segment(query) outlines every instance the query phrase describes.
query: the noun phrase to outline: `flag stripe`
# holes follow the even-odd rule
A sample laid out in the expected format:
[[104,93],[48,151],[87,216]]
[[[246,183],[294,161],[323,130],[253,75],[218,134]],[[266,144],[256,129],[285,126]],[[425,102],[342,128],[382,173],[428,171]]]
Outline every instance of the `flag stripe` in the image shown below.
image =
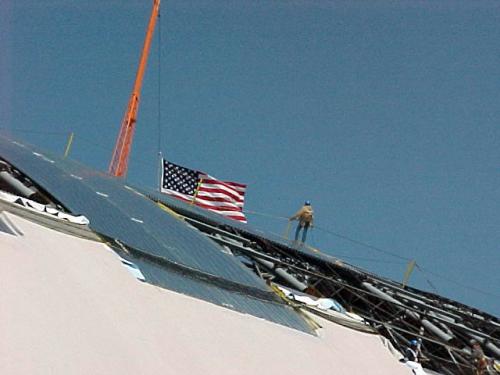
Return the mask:
[[212,202],[199,199],[195,200],[195,204],[201,207],[209,209],[224,211],[224,210],[231,211],[242,211],[242,208],[234,205],[230,205],[222,203],[216,202]]
[[237,213],[229,211],[228,212],[224,211],[215,211],[210,209],[208,210],[222,215],[228,218],[232,218],[230,219],[241,221],[246,223],[247,222],[246,218],[243,213]]
[[170,195],[188,203],[193,203],[200,207],[222,215],[228,218],[247,223],[244,213],[242,212],[244,203],[246,185],[239,183],[227,181],[221,181],[207,174],[189,169],[163,160],[164,167],[160,192]]
[[201,202],[208,205],[215,207],[232,207],[237,208],[242,211],[243,203],[236,203],[221,199],[222,198],[211,198],[197,197],[196,200],[197,202]]
[[238,191],[243,192],[246,190],[246,185],[229,181],[222,181],[215,179],[211,176],[206,176],[208,177],[201,176],[203,179],[203,181],[209,184],[221,184],[226,185],[231,188]]
[[[194,202],[197,206],[214,211],[219,211],[223,212],[227,211],[233,213],[240,212],[243,210],[238,207],[225,205],[221,205],[213,202],[205,201],[201,199],[198,199]],[[168,191],[164,190],[163,192],[174,196],[188,203],[193,203],[193,197],[173,191]]]
[[228,200],[234,200],[243,202],[244,198],[239,196],[231,195],[227,193],[224,191],[213,189],[206,189],[202,187],[201,186],[198,192],[198,196],[207,196],[220,197],[224,197]]
[[201,186],[198,192],[198,197],[217,197],[215,198],[223,197],[227,199],[225,200],[232,201],[243,202],[244,198],[239,196],[227,193],[224,191],[213,189],[206,189],[202,186]]
[[[204,204],[200,201],[196,200],[194,205],[225,216],[226,217],[236,220],[241,221],[247,223],[246,218],[241,209],[237,209],[233,208],[233,209],[226,207],[219,207],[215,208],[208,205]],[[165,193],[170,194],[187,203],[192,203],[192,197],[187,198],[185,194],[181,194],[173,191],[168,192],[164,191]]]
[[[211,200],[211,197],[203,198],[198,196],[194,203],[205,208],[212,208],[214,209],[219,207],[226,208],[230,210],[237,210],[241,211],[242,209],[237,203],[233,203],[229,201],[225,200],[217,201],[219,200]],[[177,192],[172,190],[166,189],[162,189],[162,192],[172,195],[185,201],[189,203],[193,201],[193,196],[188,195]]]
[[205,190],[211,190],[223,192],[234,195],[243,199],[244,195],[244,193],[238,191],[228,186],[223,184],[219,184],[207,183],[203,180],[199,188],[203,188]]

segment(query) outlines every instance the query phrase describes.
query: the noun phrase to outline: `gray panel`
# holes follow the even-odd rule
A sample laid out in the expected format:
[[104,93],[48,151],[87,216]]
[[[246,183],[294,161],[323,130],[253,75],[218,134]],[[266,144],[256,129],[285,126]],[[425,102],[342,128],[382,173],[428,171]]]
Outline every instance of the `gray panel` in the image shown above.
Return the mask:
[[291,308],[278,300],[274,301],[264,300],[237,292],[225,290],[212,285],[208,283],[201,282],[193,278],[166,270],[162,267],[156,264],[140,258],[134,257],[129,254],[120,253],[120,256],[134,263],[142,272],[148,282],[161,287],[198,298],[240,312],[249,314],[288,327],[312,334],[312,329],[304,319]]
[[62,160],[45,152],[37,152],[42,155],[37,156],[30,148],[20,146],[4,139],[0,138],[0,148],[4,157],[49,192],[73,213],[86,215],[90,221],[90,227],[99,233],[119,240],[123,243],[140,250],[231,281],[267,290],[267,285],[246,269],[233,257],[220,251],[220,247],[182,222],[167,214],[148,199],[125,188],[121,180],[91,170],[71,161]]
[[125,187],[123,181],[89,169],[75,162],[61,159],[48,153],[36,151],[31,147],[25,146],[0,137],[0,155],[33,180],[73,213],[86,215],[90,221],[90,227],[97,232],[110,238],[117,239],[133,249],[133,254],[120,255],[137,264],[146,278],[147,282],[196,297],[241,312],[253,315],[285,326],[311,333],[311,329],[304,319],[292,309],[285,305],[272,293],[264,282],[251,272],[234,257],[221,251],[219,246],[194,229],[160,209],[153,201]]

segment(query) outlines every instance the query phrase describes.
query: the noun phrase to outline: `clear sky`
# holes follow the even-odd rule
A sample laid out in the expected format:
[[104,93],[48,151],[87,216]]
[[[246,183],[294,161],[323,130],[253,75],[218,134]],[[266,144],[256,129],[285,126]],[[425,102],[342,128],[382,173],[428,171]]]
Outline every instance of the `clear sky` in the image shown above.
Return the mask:
[[[157,155],[159,148],[169,160],[219,177],[248,184],[246,207],[251,225],[283,236],[289,217],[309,198],[316,212],[316,224],[307,243],[373,272],[401,282],[408,260],[415,259],[420,268],[414,271],[409,285],[434,292],[500,316],[500,5],[497,1],[449,1],[163,0],[144,84],[128,177],[129,182],[149,187],[157,186]],[[107,168],[134,79],[152,3],[148,0],[36,0],[0,0],[0,131],[62,155],[69,132],[76,133],[70,157],[102,171]]]

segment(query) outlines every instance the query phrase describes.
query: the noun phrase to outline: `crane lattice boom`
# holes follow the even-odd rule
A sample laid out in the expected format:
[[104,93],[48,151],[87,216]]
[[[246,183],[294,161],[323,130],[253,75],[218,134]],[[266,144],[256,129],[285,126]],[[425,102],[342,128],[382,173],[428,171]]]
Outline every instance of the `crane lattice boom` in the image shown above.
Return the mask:
[[138,109],[143,78],[146,66],[153,34],[159,12],[160,0],[154,0],[153,7],[147,30],[146,36],[132,93],[122,122],[109,167],[108,172],[112,175],[119,177],[125,177],[128,169],[128,161],[135,129],[135,125],[137,118]]

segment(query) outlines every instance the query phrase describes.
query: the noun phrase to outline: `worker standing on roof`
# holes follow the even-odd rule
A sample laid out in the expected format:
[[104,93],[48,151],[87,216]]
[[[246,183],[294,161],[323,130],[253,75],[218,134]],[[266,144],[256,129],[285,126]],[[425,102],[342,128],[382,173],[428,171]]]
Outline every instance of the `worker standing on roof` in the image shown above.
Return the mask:
[[298,222],[295,234],[295,241],[298,241],[299,235],[302,229],[302,242],[305,242],[307,234],[308,229],[313,225],[313,210],[310,201],[305,201],[304,206],[294,215],[288,219],[291,221],[298,220]]

